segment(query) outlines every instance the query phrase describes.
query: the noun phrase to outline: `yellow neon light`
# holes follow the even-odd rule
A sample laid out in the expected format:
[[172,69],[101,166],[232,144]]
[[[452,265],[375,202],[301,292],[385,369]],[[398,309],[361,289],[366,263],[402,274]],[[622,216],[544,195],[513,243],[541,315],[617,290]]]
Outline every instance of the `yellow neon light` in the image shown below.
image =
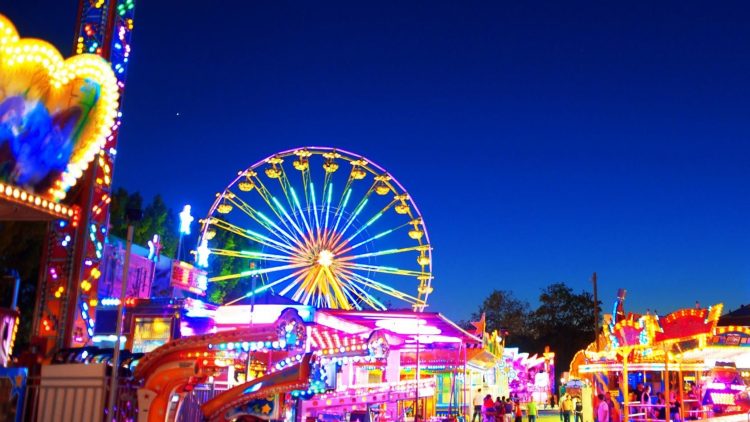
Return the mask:
[[45,41],[34,39],[21,39],[11,21],[0,14],[0,100],[13,96],[22,96],[26,101],[42,103],[49,111],[56,112],[67,108],[82,101],[82,88],[97,87],[98,97],[86,116],[86,124],[82,125],[67,166],[48,192],[37,192],[47,200],[57,202],[64,198],[67,190],[75,184],[110,136],[116,120],[119,95],[118,91],[117,80],[109,64],[99,56],[89,54],[77,55],[64,60],[55,47]]

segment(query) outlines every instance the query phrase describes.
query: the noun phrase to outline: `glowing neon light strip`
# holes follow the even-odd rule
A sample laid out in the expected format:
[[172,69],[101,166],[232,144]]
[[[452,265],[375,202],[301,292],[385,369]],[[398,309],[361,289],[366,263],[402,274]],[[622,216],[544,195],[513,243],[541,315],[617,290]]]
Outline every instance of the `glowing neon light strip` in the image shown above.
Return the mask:
[[314,186],[312,182],[309,183],[309,184],[311,195],[311,201],[312,203],[316,226],[316,232],[319,233],[320,224],[317,211],[316,197],[315,196]]
[[337,218],[333,229],[332,232],[336,232],[337,229],[344,211],[347,205],[352,192],[351,188],[349,188],[346,193],[343,203],[343,205],[341,205],[337,208],[336,213]]
[[326,232],[328,227],[329,218],[330,212],[331,200],[333,187],[332,186],[332,182],[328,184],[327,195],[327,200],[326,213],[324,225],[324,232]]
[[296,269],[307,266],[305,264],[295,264],[291,265],[287,265],[283,266],[266,268],[258,270],[254,270],[244,271],[240,273],[213,277],[209,278],[209,281],[215,282],[216,281],[222,281],[239,278],[256,275],[259,275],[279,271],[292,269]]
[[413,276],[417,277],[422,276],[428,276],[429,274],[423,272],[410,270],[406,270],[393,267],[377,266],[364,264],[346,263],[342,263],[341,266],[348,269],[356,269],[364,271],[376,272],[380,273],[396,275],[409,276]]
[[303,232],[287,212],[286,210],[275,197],[272,197],[272,200],[276,206],[280,209],[289,222],[294,228],[301,237],[304,242],[307,243],[306,238]]
[[290,186],[291,195],[292,195],[294,202],[306,228],[308,233],[311,233],[311,229],[306,217],[301,207],[301,205],[296,194],[293,187]]
[[[276,231],[263,220],[258,218],[261,214],[261,213],[253,208],[234,194],[230,192],[226,197],[227,200],[236,206],[247,215],[255,221],[262,227],[267,230],[285,244],[290,247],[294,246],[286,240],[292,236],[281,230],[281,233]],[[273,209],[274,214],[278,212]]]

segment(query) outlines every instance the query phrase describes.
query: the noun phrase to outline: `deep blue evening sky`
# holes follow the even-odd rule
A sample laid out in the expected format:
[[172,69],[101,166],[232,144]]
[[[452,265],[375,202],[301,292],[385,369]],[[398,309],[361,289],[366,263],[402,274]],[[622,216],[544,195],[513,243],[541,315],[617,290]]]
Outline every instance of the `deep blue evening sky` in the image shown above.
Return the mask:
[[[457,318],[466,317],[492,288],[508,289],[534,305],[541,287],[563,280],[577,290],[590,289],[589,276],[597,270],[607,310],[619,286],[629,289],[627,310],[657,309],[661,314],[700,301],[703,305],[723,301],[728,309],[750,302],[750,41],[748,2],[569,2],[443,2],[439,1],[315,2],[248,1],[176,2],[139,0],[137,6],[133,50],[114,183],[150,196],[160,192],[174,208],[190,202],[202,213],[237,171],[279,150],[306,145],[331,145],[357,152],[384,166],[407,187],[424,215],[434,248],[435,289],[430,308]],[[22,35],[48,38],[64,51],[71,51],[76,7],[73,0],[5,0],[0,7],[17,24]]]

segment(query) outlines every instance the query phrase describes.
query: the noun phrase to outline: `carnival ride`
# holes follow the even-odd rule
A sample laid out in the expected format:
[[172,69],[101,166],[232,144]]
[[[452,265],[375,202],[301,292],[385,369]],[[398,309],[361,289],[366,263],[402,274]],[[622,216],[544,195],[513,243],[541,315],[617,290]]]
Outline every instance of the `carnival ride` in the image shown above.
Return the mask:
[[[431,248],[424,220],[412,198],[400,183],[384,169],[366,158],[340,149],[320,147],[306,147],[277,153],[243,170],[217,197],[203,223],[201,238],[196,254],[199,265],[208,266],[208,256],[240,258],[248,263],[238,272],[227,274],[209,270],[209,281],[216,282],[249,277],[260,279],[261,284],[245,296],[249,297],[268,290],[303,304],[335,309],[387,309],[391,300],[407,304],[416,310],[423,310],[432,291]],[[255,245],[251,250],[237,250],[227,245],[241,244],[240,238]]]
[[[715,414],[747,411],[746,386],[730,363],[716,367],[715,363],[724,360],[736,360],[746,365],[750,362],[750,349],[750,330],[740,326],[718,326],[723,306],[719,304],[706,308],[681,309],[664,316],[625,314],[623,307],[625,292],[621,288],[611,314],[607,316],[598,340],[576,354],[571,363],[571,376],[588,379],[597,392],[608,393],[611,388],[616,392],[615,411],[626,420],[648,417],[638,399],[635,403],[631,398],[632,384],[650,383],[660,379],[662,394],[678,404],[680,414],[686,417],[705,417],[709,410]],[[703,390],[703,395],[687,391],[686,381],[688,377]],[[652,404],[654,408],[664,405]]]
[[[42,40],[21,38],[11,21],[0,14],[0,219],[16,221],[56,221],[49,225],[61,233],[61,237],[53,236],[45,249],[45,267],[38,291],[33,325],[36,335],[63,346],[63,333],[71,327],[67,322],[72,315],[67,308],[70,290],[77,290],[78,284],[71,285],[70,271],[75,233],[80,230],[81,207],[68,200],[68,192],[84,178],[84,173],[103,161],[101,149],[113,135],[117,121],[117,109],[119,102],[118,79],[108,63],[96,54],[79,54],[65,60],[53,46]],[[6,356],[11,351],[13,334],[3,340]],[[10,320],[5,315],[3,324],[7,327]],[[80,329],[86,333],[88,324]],[[18,315],[11,317],[17,322]],[[89,281],[80,283],[85,287]],[[89,307],[88,302],[81,306]]]
[[130,40],[133,28],[134,0],[79,0],[75,37],[74,56],[66,59],[50,44],[42,40],[21,38],[11,22],[0,14],[0,219],[18,221],[51,221],[44,247],[32,327],[34,343],[47,355],[56,349],[84,345],[91,340],[95,318],[101,249],[107,236],[108,211],[118,132],[121,121],[121,103],[131,49]]
[[[328,404],[357,395],[356,400],[346,399],[347,408],[362,407],[377,400],[385,402],[394,397],[389,392],[413,399],[418,392],[417,383],[401,379],[400,368],[414,364],[415,352],[425,369],[449,362],[456,368],[461,365],[460,349],[468,344],[481,346],[481,340],[462,330],[439,314],[409,311],[390,311],[380,312],[319,309],[303,305],[265,305],[255,305],[258,323],[251,327],[244,323],[217,324],[217,333],[186,337],[169,342],[141,358],[135,370],[135,378],[142,381],[143,386],[139,391],[139,420],[157,421],[174,420],[187,393],[212,377],[231,386],[203,404],[200,409],[208,420],[229,420],[240,415],[252,415],[267,418],[279,418],[279,409],[294,407],[284,400],[309,399],[320,394]],[[365,380],[369,379],[368,368],[382,368],[383,384],[365,386],[361,379],[353,385],[354,370],[365,371]],[[419,397],[434,396],[435,380],[420,380],[419,384],[423,389]],[[319,408],[318,402],[311,402],[310,406]],[[336,385],[339,377],[344,385]]]

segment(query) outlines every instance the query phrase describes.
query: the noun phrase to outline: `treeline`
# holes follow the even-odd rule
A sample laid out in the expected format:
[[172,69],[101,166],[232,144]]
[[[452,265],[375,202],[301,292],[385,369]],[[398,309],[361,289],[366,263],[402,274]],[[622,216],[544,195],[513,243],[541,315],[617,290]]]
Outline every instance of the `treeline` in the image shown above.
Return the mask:
[[[506,347],[518,347],[522,352],[537,353],[541,354],[547,345],[555,353],[556,367],[556,379],[560,379],[560,375],[568,369],[574,354],[594,341],[594,312],[601,313],[601,302],[595,304],[592,293],[585,291],[578,293],[564,283],[553,283],[540,292],[538,308],[532,310],[529,303],[516,298],[510,290],[495,290],[486,297],[476,312],[472,314],[472,321],[478,321],[485,314],[487,332],[506,330],[508,334],[506,338]],[[470,330],[474,328],[467,320],[463,325]]]

